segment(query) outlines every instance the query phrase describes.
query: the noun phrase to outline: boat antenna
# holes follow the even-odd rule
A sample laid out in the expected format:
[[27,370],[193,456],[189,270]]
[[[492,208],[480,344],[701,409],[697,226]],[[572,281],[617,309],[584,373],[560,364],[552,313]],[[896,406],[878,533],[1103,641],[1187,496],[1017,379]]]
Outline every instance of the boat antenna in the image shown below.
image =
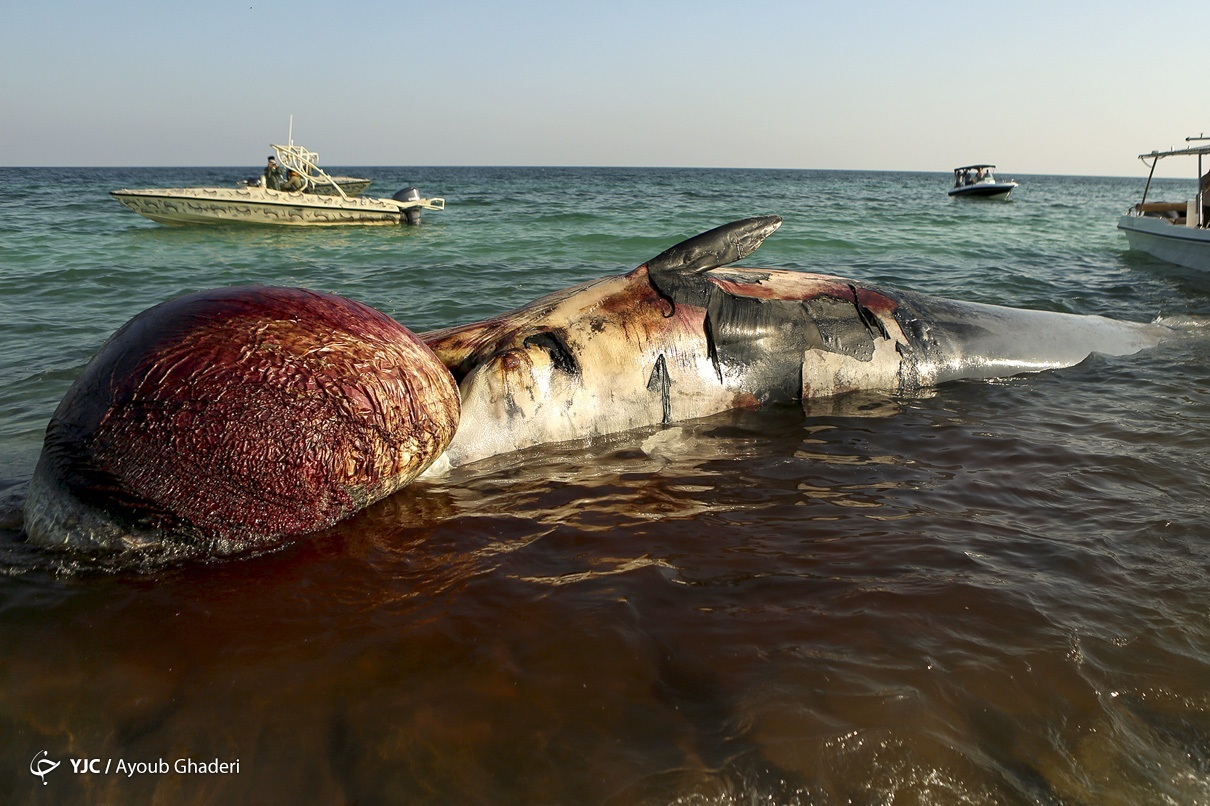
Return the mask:
[[292,113],[289,117],[288,142],[291,147],[293,145],[292,134],[293,117]]

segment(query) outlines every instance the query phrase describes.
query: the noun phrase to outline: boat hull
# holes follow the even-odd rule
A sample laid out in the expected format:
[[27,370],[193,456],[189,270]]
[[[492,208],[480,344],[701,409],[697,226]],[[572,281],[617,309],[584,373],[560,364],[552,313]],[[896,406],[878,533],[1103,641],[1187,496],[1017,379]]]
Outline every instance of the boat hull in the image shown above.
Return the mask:
[[126,189],[111,191],[111,195],[124,206],[149,219],[167,225],[238,224],[294,226],[399,225],[405,217],[404,210],[411,207],[443,210],[444,200],[421,199],[413,203],[362,197],[345,199],[340,197],[286,192],[254,187],[242,188],[208,188]]
[[952,197],[977,197],[981,198],[1002,197],[1007,197],[1019,184],[1011,183],[988,183],[964,186],[950,189],[947,194]]
[[1121,217],[1117,227],[1124,232],[1131,250],[1140,251],[1167,262],[1193,269],[1210,271],[1210,230],[1174,224],[1162,218],[1127,214]]

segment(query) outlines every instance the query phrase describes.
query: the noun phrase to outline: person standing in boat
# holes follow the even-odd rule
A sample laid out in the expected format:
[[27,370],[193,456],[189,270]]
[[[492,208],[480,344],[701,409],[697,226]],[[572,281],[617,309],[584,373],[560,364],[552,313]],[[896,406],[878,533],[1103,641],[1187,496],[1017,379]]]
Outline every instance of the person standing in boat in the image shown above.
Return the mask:
[[275,156],[268,156],[267,164],[264,170],[264,186],[269,189],[279,190],[284,180],[281,167],[277,164]]

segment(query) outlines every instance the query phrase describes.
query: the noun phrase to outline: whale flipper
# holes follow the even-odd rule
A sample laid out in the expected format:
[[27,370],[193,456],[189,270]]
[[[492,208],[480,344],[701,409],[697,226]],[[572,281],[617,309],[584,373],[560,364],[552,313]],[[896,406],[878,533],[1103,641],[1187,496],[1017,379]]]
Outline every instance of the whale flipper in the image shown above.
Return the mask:
[[698,273],[729,264],[744,258],[753,253],[783,222],[780,216],[770,215],[745,219],[725,224],[692,237],[671,247],[647,262],[648,269],[653,275],[668,272],[693,272]]
[[667,299],[672,300],[688,289],[702,287],[695,275],[741,260],[754,252],[766,238],[780,227],[782,220],[781,216],[769,215],[734,221],[699,234],[673,246],[646,262],[651,284]]

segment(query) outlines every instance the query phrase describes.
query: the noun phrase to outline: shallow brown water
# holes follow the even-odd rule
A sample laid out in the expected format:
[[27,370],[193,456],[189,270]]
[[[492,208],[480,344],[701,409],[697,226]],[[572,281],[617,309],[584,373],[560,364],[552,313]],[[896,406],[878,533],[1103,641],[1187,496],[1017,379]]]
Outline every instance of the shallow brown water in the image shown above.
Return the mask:
[[[0,740],[16,777],[13,802],[606,803],[1202,803],[1210,800],[1210,643],[1204,490],[1208,407],[1179,418],[1140,406],[1189,361],[1179,350],[1140,374],[1125,360],[1095,360],[1077,369],[997,383],[958,384],[920,400],[853,399],[824,408],[740,413],[586,446],[564,446],[497,461],[403,491],[328,534],[263,556],[142,571],[57,573],[13,543],[0,646]],[[239,774],[74,774],[67,759],[239,761]],[[64,764],[42,780],[24,769],[41,750]]]

